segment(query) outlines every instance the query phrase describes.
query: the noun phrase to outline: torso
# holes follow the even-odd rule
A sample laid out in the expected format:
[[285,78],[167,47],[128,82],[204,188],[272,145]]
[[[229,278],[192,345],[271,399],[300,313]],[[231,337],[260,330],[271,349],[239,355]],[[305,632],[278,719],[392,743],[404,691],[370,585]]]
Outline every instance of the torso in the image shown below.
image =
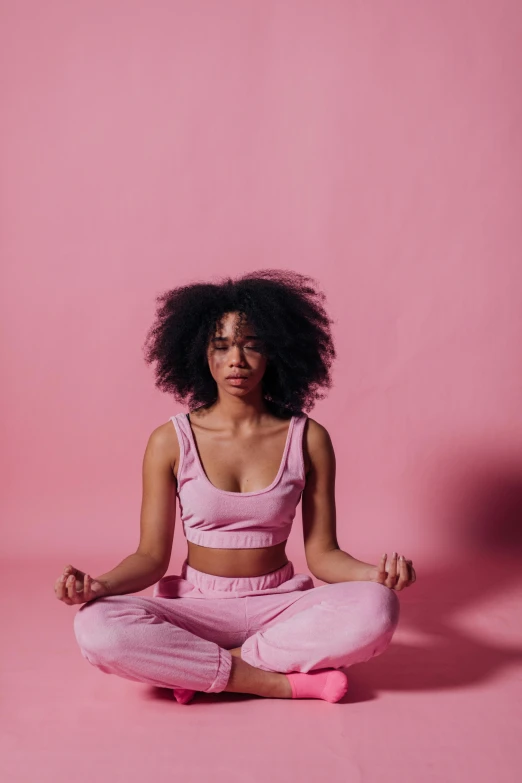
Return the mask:
[[[234,492],[247,492],[260,490],[270,485],[279,470],[290,422],[272,417],[271,424],[252,435],[232,438],[211,427],[208,414],[195,412],[190,413],[190,420],[201,463],[209,481],[219,489]],[[187,563],[194,568],[213,575],[235,577],[251,577],[265,574],[278,569],[288,562],[285,550],[286,540],[274,546],[251,549],[220,549],[201,546],[187,541],[188,549]],[[179,450],[175,434],[172,434],[176,444],[176,453],[172,466],[176,479],[179,460]],[[303,436],[303,453],[306,473],[309,469],[309,458]]]

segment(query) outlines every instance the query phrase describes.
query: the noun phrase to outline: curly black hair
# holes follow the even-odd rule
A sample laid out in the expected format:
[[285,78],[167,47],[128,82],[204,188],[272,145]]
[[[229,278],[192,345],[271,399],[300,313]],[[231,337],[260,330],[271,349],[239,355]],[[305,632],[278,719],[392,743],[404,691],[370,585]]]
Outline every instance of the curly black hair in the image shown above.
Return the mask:
[[226,313],[237,312],[251,323],[262,343],[267,362],[262,381],[262,391],[268,410],[280,418],[286,418],[311,409],[317,399],[323,399],[326,395],[320,391],[321,387],[328,389],[332,386],[330,367],[336,356],[330,326],[333,322],[324,310],[325,295],[314,286],[314,279],[291,270],[261,269],[234,279],[225,277],[216,282],[197,282],[171,289],[156,297],[157,309],[155,321],[148,332],[143,347],[147,364],[157,361],[155,385],[189,407],[189,411],[212,405],[217,399],[217,385],[208,368],[207,347],[216,327]]

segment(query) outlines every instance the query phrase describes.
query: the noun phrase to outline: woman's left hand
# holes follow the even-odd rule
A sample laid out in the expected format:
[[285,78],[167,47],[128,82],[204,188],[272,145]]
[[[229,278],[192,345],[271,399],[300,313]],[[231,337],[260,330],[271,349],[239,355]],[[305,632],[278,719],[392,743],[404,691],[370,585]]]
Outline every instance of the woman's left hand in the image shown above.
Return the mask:
[[382,557],[379,564],[368,570],[367,581],[373,581],[384,585],[394,590],[399,591],[413,584],[416,580],[416,573],[411,560],[407,560],[402,556],[399,557],[395,551],[389,564],[386,563],[387,557],[386,552]]

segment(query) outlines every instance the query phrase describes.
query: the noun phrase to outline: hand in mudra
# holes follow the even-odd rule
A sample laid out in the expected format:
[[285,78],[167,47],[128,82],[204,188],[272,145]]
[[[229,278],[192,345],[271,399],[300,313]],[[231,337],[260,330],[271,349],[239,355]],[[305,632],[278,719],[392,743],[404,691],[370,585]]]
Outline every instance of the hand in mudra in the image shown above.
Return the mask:
[[85,603],[95,598],[108,594],[109,588],[107,584],[91,578],[91,576],[75,568],[71,565],[67,565],[62,574],[55,583],[54,587],[56,598],[69,605]]
[[382,557],[380,563],[369,571],[367,580],[377,582],[397,591],[401,590],[408,587],[416,581],[416,573],[411,560],[407,560],[402,556],[398,559],[397,553],[393,553],[392,559],[389,564],[386,563],[387,555],[385,552]]

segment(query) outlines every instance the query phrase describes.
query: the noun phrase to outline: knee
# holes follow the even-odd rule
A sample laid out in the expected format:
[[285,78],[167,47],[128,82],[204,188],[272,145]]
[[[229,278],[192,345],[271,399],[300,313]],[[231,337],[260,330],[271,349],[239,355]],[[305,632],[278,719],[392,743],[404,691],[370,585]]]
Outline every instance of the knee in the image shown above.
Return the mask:
[[318,588],[320,600],[317,605],[318,612],[314,636],[308,647],[318,646],[320,652],[326,654],[327,658],[320,657],[321,662],[327,660],[335,665],[351,665],[365,660],[384,651],[390,643],[399,620],[400,604],[396,592],[379,583],[356,581],[334,583]]
[[114,607],[110,597],[103,597],[81,606],[74,618],[74,631],[77,642],[85,658],[94,664],[102,660],[107,661],[113,656],[117,656],[122,646],[122,634],[120,633],[121,625],[115,621]]
[[377,637],[390,637],[395,630],[398,624],[400,616],[400,603],[397,592],[379,583],[366,582],[360,584],[364,585],[364,596],[365,618],[374,631]]
[[376,638],[392,634],[398,624],[400,613],[400,604],[397,593],[391,589],[379,583],[361,581],[337,583],[331,586],[335,602],[340,609],[348,609],[350,613],[350,623],[354,622],[354,607],[356,607],[361,629],[365,635],[370,634]]
[[[400,611],[400,603],[396,592],[382,584],[369,582],[350,582],[345,584],[345,589],[341,588],[340,593],[341,611],[348,609],[347,623],[338,627],[335,637],[340,632],[339,643],[343,645],[342,652],[346,654],[346,644],[350,649],[350,655],[356,647],[358,657],[357,661],[351,658],[349,663],[364,661],[385,651],[390,644],[399,621]],[[354,614],[354,603],[357,608]]]

